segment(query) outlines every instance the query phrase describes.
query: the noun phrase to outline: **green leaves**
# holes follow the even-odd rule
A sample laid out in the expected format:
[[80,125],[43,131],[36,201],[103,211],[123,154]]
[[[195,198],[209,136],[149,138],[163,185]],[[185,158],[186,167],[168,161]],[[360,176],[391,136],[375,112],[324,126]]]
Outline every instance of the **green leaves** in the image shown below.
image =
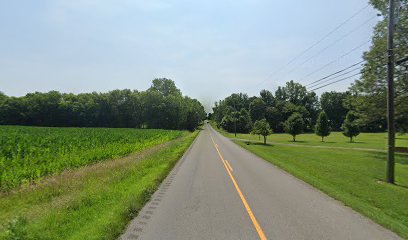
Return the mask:
[[264,137],[264,144],[266,144],[266,137],[272,133],[272,129],[271,129],[269,124],[266,119],[261,119],[263,120],[259,120],[255,121],[253,128],[253,129],[251,132],[252,134],[261,135]]
[[163,78],[154,80],[151,88],[145,92],[133,91],[128,89],[120,90],[115,90],[105,93],[96,93],[68,94],[51,91],[47,93],[30,93],[25,96],[19,97],[8,97],[0,92],[0,124],[7,125],[19,125],[65,127],[107,127],[138,128],[147,127],[152,128],[175,129],[187,129],[193,131],[206,116],[204,108],[198,100],[183,96],[172,80]]
[[315,132],[317,135],[322,137],[322,142],[324,141],[324,137],[329,136],[330,134],[330,128],[328,119],[326,114],[323,110],[322,112],[320,112],[315,128]]
[[343,131],[343,135],[350,138],[350,142],[352,142],[354,137],[360,134],[360,128],[358,122],[357,116],[356,115],[353,111],[349,111],[346,116],[346,118],[342,126]]
[[296,139],[296,135],[298,135],[302,133],[303,132],[304,124],[303,118],[301,114],[294,112],[284,123],[284,128],[285,132],[293,136],[293,140],[295,143]]

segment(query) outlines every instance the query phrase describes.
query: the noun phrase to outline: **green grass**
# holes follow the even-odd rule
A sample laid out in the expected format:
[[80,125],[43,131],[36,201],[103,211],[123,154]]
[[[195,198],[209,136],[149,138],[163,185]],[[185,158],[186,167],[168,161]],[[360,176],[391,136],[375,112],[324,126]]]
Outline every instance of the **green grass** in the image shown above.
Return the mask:
[[128,129],[88,128],[61,128],[39,127],[0,126],[0,191],[8,191],[24,183],[30,183],[43,177],[57,173],[67,169],[74,169],[89,164],[108,159],[112,159],[145,149],[151,146],[166,142],[181,136],[183,132],[179,131]]
[[[321,143],[318,136],[311,134],[304,134],[299,137],[302,142],[298,142],[296,146],[291,146],[291,136],[284,134],[273,134],[268,140],[278,143],[265,145],[260,142],[252,143],[248,145],[243,140],[234,140],[237,144],[319,189],[348,206],[395,232],[408,240],[408,154],[396,154],[396,163],[395,167],[396,181],[395,185],[385,183],[386,157],[386,152],[360,151],[347,151],[343,149],[310,147],[310,145],[336,147],[384,149],[385,133],[363,133],[357,139],[358,143],[348,143],[346,138],[339,133],[332,133],[325,143]],[[239,134],[236,138],[247,139],[258,141],[257,135]],[[218,129],[224,135],[234,139],[234,135]],[[408,138],[405,136],[400,139],[400,143],[404,143]]]
[[[100,162],[72,171],[65,171],[61,174],[46,178],[33,187],[26,186],[14,191],[0,195],[0,222],[4,223],[0,230],[0,239],[116,239],[124,229],[127,223],[132,219],[148,200],[160,183],[189,146],[198,133],[194,133],[184,133],[182,138],[177,139],[164,146],[162,145],[119,159]],[[21,238],[13,238],[14,235]]]
[[[349,143],[349,138],[347,138],[340,132],[332,132],[330,136],[326,137],[324,142],[322,143],[320,137],[313,133],[309,133],[301,134],[296,137],[296,142],[293,142],[291,135],[283,133],[274,133],[267,137],[267,141],[271,143],[293,144],[315,146],[337,147],[354,148],[366,148],[373,149],[386,150],[387,138],[387,133],[362,133],[355,138],[353,143]],[[401,147],[408,147],[408,135],[397,135],[396,146]],[[258,141],[259,139],[258,135],[244,134],[237,134],[236,138],[249,140]],[[225,136],[231,138],[235,138],[234,133],[229,133],[222,131]]]

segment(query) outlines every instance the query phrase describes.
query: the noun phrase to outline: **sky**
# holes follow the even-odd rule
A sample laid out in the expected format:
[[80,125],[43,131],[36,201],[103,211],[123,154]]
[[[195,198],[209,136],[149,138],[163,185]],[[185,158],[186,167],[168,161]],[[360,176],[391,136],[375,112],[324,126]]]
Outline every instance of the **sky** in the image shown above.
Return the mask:
[[[362,60],[362,53],[369,49],[373,28],[380,18],[366,0],[301,0],[284,1],[268,0],[218,0],[194,1],[180,0],[164,1],[148,0],[14,0],[0,2],[0,91],[10,96],[22,96],[29,92],[57,90],[63,92],[79,93],[96,91],[105,92],[116,89],[147,89],[154,78],[164,77],[172,79],[185,95],[199,99],[209,111],[214,102],[236,92],[244,92],[251,96],[257,95],[261,89],[275,90],[291,79],[304,85]],[[327,91],[345,91],[355,79],[351,78],[318,90],[318,94]],[[320,42],[300,56],[303,51],[316,43]],[[322,38],[334,30],[329,36]],[[337,27],[348,19],[346,23]]]

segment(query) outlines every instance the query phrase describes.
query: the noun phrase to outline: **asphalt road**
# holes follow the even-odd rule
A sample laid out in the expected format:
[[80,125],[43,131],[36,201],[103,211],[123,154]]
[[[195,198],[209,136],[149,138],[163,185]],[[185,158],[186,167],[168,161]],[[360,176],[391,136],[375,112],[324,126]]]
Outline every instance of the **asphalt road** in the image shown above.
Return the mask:
[[120,238],[125,239],[162,240],[206,239],[234,240],[241,239],[297,239],[360,239],[365,240],[384,239],[400,239],[395,234],[376,224],[335,200],[236,145],[228,139],[222,136],[207,124],[188,151],[172,171],[149,202],[129,225],[127,230]]

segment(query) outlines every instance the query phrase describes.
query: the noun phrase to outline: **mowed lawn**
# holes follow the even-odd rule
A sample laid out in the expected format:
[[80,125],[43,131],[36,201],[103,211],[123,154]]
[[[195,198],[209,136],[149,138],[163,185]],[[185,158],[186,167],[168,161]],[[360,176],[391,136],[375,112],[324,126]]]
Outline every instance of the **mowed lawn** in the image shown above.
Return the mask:
[[178,138],[165,142],[157,143],[124,157],[111,160],[98,161],[76,169],[67,171],[44,178],[33,185],[24,185],[8,192],[0,193],[0,239],[112,239],[116,239],[125,228],[128,223],[144,205],[177,161],[191,144],[198,132],[191,133],[183,132]]
[[[313,133],[301,134],[296,137],[296,142],[293,142],[291,135],[283,133],[273,133],[272,135],[268,136],[267,141],[272,143],[293,144],[306,145],[319,146],[334,147],[357,148],[368,148],[373,149],[386,150],[387,144],[387,133],[362,133],[353,139],[353,143],[349,143],[349,138],[345,137],[341,132],[332,132],[329,137],[325,137],[323,144],[321,141],[321,137],[320,137]],[[396,147],[408,147],[408,134],[403,135],[397,134],[396,137]],[[259,136],[250,134],[237,134],[237,138],[241,139],[245,139],[257,141],[259,140]],[[228,137],[233,138],[235,137],[233,133],[229,133],[223,132]],[[262,141],[262,135],[261,138]]]
[[[357,143],[351,143],[340,133],[332,133],[324,143],[320,142],[320,138],[313,134],[303,134],[298,136],[299,142],[293,143],[290,135],[284,134],[273,134],[268,137],[268,145],[261,144],[262,139],[258,142],[258,136],[246,134],[238,134],[234,142],[257,155],[319,189],[348,206],[395,232],[401,236],[408,239],[408,154],[396,154],[396,163],[395,167],[396,181],[395,185],[385,183],[386,161],[386,152],[367,151],[363,148],[386,150],[386,133],[363,133],[356,138]],[[398,146],[407,146],[408,136],[399,136]],[[234,134],[219,131],[226,136],[234,140]],[[238,139],[254,140],[247,145],[247,141]],[[310,146],[323,146],[323,149]],[[356,148],[350,151],[343,148]]]

